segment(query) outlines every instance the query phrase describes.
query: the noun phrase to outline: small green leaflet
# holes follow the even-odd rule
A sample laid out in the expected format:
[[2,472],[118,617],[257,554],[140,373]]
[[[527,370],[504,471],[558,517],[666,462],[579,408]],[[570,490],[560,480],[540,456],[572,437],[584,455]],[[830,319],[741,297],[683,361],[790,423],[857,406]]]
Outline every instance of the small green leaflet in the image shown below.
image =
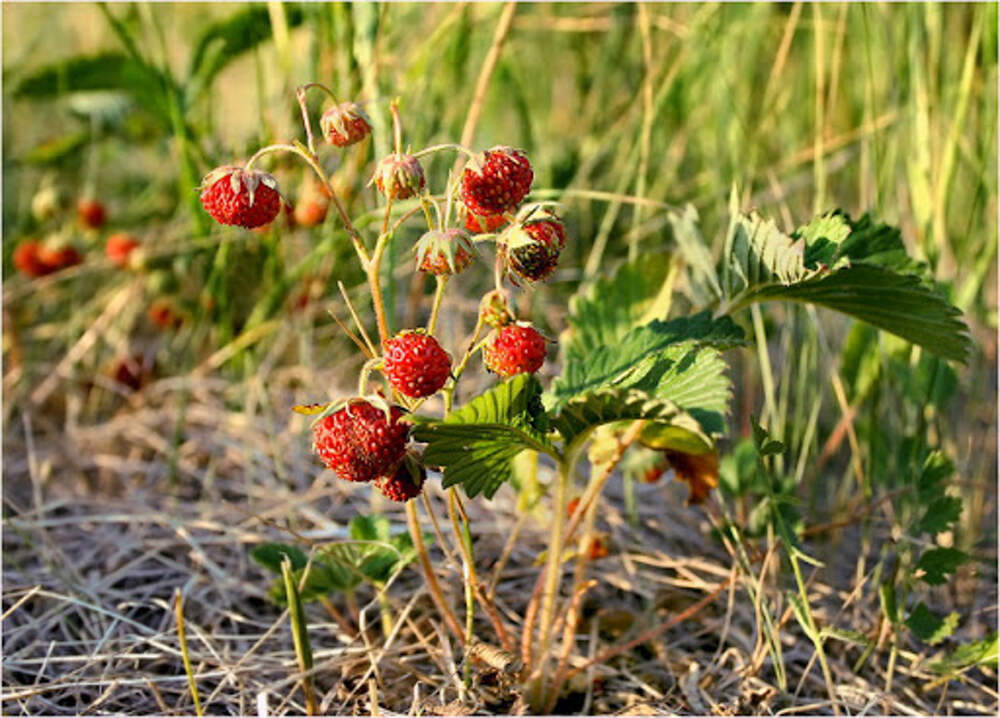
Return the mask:
[[935,645],[952,635],[958,625],[960,616],[957,612],[952,612],[942,618],[932,613],[923,602],[919,602],[904,622],[916,636],[929,645]]
[[511,476],[511,463],[516,455],[527,449],[557,455],[556,451],[545,437],[547,419],[540,401],[541,387],[535,375],[521,374],[499,384],[439,422],[416,416],[417,424],[413,431],[414,439],[428,443],[423,456],[425,465],[444,467],[443,486],[461,485],[470,498],[482,493],[489,499]]
[[932,669],[939,673],[949,674],[979,665],[989,665],[996,666],[998,661],[998,639],[996,631],[983,640],[960,645],[952,652],[939,661],[931,665]]
[[936,548],[923,552],[916,567],[926,572],[922,579],[927,583],[933,585],[940,585],[946,582],[948,574],[954,573],[959,566],[968,560],[968,556],[960,550],[952,548]]

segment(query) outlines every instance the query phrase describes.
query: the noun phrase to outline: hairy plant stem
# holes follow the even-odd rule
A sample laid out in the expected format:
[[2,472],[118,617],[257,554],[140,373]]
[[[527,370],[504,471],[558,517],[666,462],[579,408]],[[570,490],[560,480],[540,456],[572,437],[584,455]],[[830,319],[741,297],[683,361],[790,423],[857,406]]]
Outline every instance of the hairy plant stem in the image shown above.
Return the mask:
[[436,289],[434,297],[430,316],[427,326],[427,334],[433,334],[435,330],[443,297],[449,278],[448,276],[436,276]]
[[424,542],[420,527],[416,504],[413,500],[405,503],[408,527],[425,579],[429,591],[436,606],[452,633],[464,644],[465,638],[463,628],[448,605],[434,574]]
[[457,384],[467,365],[472,355],[476,350],[479,337],[483,327],[483,323],[480,317],[473,332],[473,336],[462,359],[453,371],[453,381],[443,389],[443,395],[445,407],[444,415],[446,416],[450,413]]
[[541,710],[545,702],[545,691],[546,685],[544,668],[549,658],[549,640],[553,626],[555,604],[560,584],[560,570],[563,546],[563,528],[568,497],[568,490],[575,461],[576,451],[568,454],[559,465],[555,494],[552,507],[553,515],[545,572],[539,630],[539,647],[537,665],[535,671],[539,673],[529,690],[529,703],[537,710]]

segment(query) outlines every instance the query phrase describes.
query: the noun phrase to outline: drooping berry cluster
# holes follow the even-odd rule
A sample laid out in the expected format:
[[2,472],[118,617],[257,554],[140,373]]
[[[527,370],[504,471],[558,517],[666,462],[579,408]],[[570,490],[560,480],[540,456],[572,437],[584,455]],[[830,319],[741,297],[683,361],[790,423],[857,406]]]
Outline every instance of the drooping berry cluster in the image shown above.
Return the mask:
[[390,407],[388,420],[384,410],[365,400],[359,399],[350,402],[343,408],[321,419],[313,427],[315,451],[326,466],[334,471],[342,479],[354,482],[370,482],[394,470],[399,462],[403,459],[409,426],[406,422],[399,421],[404,412],[397,406]]

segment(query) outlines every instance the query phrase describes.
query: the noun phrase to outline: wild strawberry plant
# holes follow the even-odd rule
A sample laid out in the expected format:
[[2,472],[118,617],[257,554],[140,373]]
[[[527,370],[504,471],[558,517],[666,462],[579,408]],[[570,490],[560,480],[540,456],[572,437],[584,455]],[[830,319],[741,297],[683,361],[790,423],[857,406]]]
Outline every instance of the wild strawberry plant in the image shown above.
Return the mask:
[[[338,152],[358,151],[374,126],[359,103],[342,102],[323,86],[310,83],[297,91],[307,141],[265,146],[242,165],[223,166],[209,173],[202,184],[201,205],[219,223],[254,228],[276,219],[282,198],[276,178],[256,168],[269,154],[291,153],[310,166],[351,242],[370,289],[378,342],[373,342],[352,306],[356,330],[345,329],[366,357],[355,394],[297,409],[314,416],[313,445],[320,460],[343,480],[371,484],[392,500],[405,502],[412,547],[445,625],[470,652],[476,644],[473,622],[477,604],[490,620],[503,651],[514,652],[516,643],[479,583],[460,487],[468,498],[490,498],[515,475],[518,458],[527,452],[548,457],[553,467],[550,536],[543,567],[522,621],[519,674],[533,710],[550,711],[571,674],[568,658],[586,561],[602,552],[594,531],[596,500],[621,460],[626,471],[654,481],[668,466],[690,484],[691,502],[703,501],[719,482],[718,440],[724,435],[732,386],[724,353],[747,344],[744,309],[772,300],[803,303],[841,312],[947,360],[963,361],[970,347],[963,323],[921,266],[908,257],[898,231],[867,216],[855,219],[837,211],[818,216],[789,235],[756,212],[744,213],[733,199],[721,259],[714,261],[699,233],[697,216],[692,209],[671,216],[674,239],[686,262],[685,277],[694,306],[682,315],[671,305],[676,269],[663,257],[638,258],[581,290],[570,303],[556,361],[542,372],[552,342],[515,311],[512,295],[551,276],[568,241],[565,226],[550,204],[529,201],[534,174],[524,151],[501,145],[480,151],[445,143],[414,151],[405,147],[399,111],[393,103],[393,152],[377,160],[369,183],[383,200],[382,220],[374,231],[349,217],[325,168],[326,144]],[[403,226],[425,223],[426,231],[414,247],[415,270],[436,276],[436,290],[427,322],[391,334],[383,293],[382,261]],[[800,549],[785,499],[790,489],[775,477],[769,457],[782,453],[784,445],[757,426],[751,468],[731,479],[730,493],[744,481],[763,493],[795,575],[799,594],[792,597],[801,626],[815,644],[823,666],[823,637],[806,607],[799,561],[811,560]],[[461,624],[435,579],[414,501],[421,493],[430,469],[440,476],[465,573],[466,623]],[[476,256],[492,256],[493,287],[482,299],[470,344],[445,348],[434,334],[452,275],[483,268]],[[272,547],[259,549],[257,558],[271,568],[299,572],[298,591],[309,597],[353,583],[328,577],[352,561],[331,559],[328,549],[316,563],[321,578],[310,579],[304,554]],[[483,368],[497,376],[494,386],[455,407],[456,389],[480,351]],[[954,505],[928,478],[922,490],[942,514],[919,520],[918,530],[940,529],[954,513]],[[441,187],[425,174],[421,159],[448,151],[460,159]],[[327,93],[334,103],[320,118],[318,143],[304,96],[313,88]],[[928,577],[942,576],[955,568],[925,552],[918,561]],[[575,538],[578,569],[567,591],[560,566]],[[432,416],[422,411],[426,399],[441,393],[443,413]],[[926,624],[917,606],[906,623],[919,633]],[[576,492],[585,461],[592,465],[582,493]],[[730,521],[724,527],[737,542],[742,528]],[[565,616],[561,652],[555,625]]]

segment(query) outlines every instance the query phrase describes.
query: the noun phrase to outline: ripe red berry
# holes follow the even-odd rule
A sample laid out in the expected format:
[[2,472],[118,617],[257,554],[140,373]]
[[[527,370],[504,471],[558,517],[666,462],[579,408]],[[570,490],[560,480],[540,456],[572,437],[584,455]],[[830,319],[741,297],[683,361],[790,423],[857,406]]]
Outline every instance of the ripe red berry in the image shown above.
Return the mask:
[[477,215],[467,211],[465,218],[464,226],[471,234],[491,233],[503,227],[508,222],[507,217],[503,214],[484,216]]
[[167,300],[158,300],[149,307],[147,315],[151,322],[161,329],[176,329],[183,323],[183,319],[174,309],[172,303]]
[[320,120],[321,132],[326,140],[338,147],[346,147],[361,141],[370,134],[372,128],[369,119],[360,106],[352,102],[345,102],[324,112]]
[[529,191],[533,178],[533,172],[529,161],[522,151],[508,147],[498,146],[492,148],[466,166],[463,172],[461,187],[462,199],[469,211],[478,215],[496,215],[515,209]]
[[273,221],[280,211],[281,199],[276,180],[269,174],[255,170],[247,171],[235,166],[223,166],[211,171],[202,181],[200,198],[203,207],[220,224],[240,226],[249,229],[265,225]]
[[106,211],[104,205],[96,199],[90,198],[81,198],[77,204],[77,216],[80,226],[87,229],[98,229],[105,223],[106,217]]
[[418,398],[429,396],[441,389],[450,374],[451,358],[433,336],[415,331],[404,331],[383,343],[383,371],[391,386],[407,397]]
[[643,483],[656,483],[662,476],[668,467],[667,463],[665,461],[661,461],[646,468],[640,478]]
[[377,483],[377,488],[388,499],[398,502],[406,502],[421,494],[423,484],[426,478],[426,470],[421,466],[412,463],[408,460],[404,460],[392,474],[380,478]]
[[451,228],[443,231],[430,231],[424,234],[416,244],[417,268],[421,271],[430,273],[436,276],[459,274],[472,263],[474,249],[465,230]]
[[36,278],[48,274],[50,270],[47,266],[39,257],[39,252],[41,245],[38,241],[32,240],[20,243],[14,250],[12,256],[12,262],[19,272],[29,277]]
[[110,235],[107,240],[105,248],[105,253],[109,260],[116,265],[120,267],[124,267],[128,264],[130,254],[139,246],[139,242],[132,234],[122,232]]
[[607,545],[603,538],[599,537],[594,537],[591,541],[589,548],[589,560],[597,560],[609,556],[609,550]]
[[314,450],[326,466],[336,472],[341,479],[356,482],[369,482],[388,472],[403,459],[409,424],[399,421],[403,413],[399,407],[392,407],[390,411],[390,421],[386,421],[386,413],[380,408],[361,398],[351,402],[345,407],[325,417],[314,425]]
[[535,373],[545,361],[546,349],[545,339],[532,327],[519,324],[509,324],[494,332],[493,338],[486,345],[483,350],[484,362],[488,370],[503,377],[509,377],[521,373]]
[[423,191],[426,183],[423,170],[417,158],[411,155],[401,154],[390,154],[380,161],[369,184],[373,183],[382,194],[391,199],[404,199],[412,197]]
[[154,366],[152,361],[148,361],[141,353],[133,355],[127,355],[116,360],[111,371],[111,375],[115,382],[124,386],[133,391],[137,391],[153,377]]
[[51,273],[82,263],[82,257],[74,246],[66,244],[51,246],[43,245],[38,249],[37,258],[47,269],[46,273]]
[[511,269],[517,276],[528,281],[541,281],[551,276],[557,266],[560,253],[565,245],[565,230],[562,223],[553,216],[528,222],[505,233],[503,241],[507,249],[508,262]]

